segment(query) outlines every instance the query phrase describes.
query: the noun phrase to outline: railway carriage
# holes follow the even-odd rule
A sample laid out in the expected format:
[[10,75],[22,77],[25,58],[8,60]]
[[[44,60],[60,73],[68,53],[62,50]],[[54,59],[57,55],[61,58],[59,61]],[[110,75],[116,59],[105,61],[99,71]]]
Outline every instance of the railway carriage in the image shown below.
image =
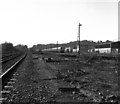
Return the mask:
[[64,48],[62,47],[55,47],[53,48],[43,49],[42,52],[57,52],[64,53]]

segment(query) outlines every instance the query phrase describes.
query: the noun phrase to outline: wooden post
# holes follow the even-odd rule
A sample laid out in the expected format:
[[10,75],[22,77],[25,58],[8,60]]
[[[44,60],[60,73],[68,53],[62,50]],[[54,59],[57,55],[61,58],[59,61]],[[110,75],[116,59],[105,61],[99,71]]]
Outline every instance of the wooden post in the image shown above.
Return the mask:
[[79,51],[78,52],[80,56],[80,26],[81,26],[83,25],[79,23],[78,29],[78,33],[79,41],[78,39]]

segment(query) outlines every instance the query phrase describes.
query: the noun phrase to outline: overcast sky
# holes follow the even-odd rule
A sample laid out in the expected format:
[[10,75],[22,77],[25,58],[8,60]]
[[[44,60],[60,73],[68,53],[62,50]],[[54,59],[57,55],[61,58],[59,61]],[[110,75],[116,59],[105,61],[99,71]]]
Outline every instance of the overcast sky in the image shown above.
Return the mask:
[[81,40],[91,40],[96,41],[101,40],[105,41],[106,40],[114,40],[114,41],[118,40],[118,0],[0,0],[0,43],[2,43],[6,41],[11,42],[15,45],[20,44],[26,44],[30,46],[37,44],[57,43],[57,41],[60,43],[64,43],[77,40],[78,30],[78,26],[79,22],[82,24],[81,29]]

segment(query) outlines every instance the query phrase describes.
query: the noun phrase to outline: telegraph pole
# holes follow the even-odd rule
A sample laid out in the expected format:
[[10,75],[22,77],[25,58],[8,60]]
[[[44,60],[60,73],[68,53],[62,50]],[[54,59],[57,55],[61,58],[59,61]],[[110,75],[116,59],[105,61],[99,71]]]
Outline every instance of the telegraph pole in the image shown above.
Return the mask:
[[79,23],[78,30],[78,39],[79,37],[78,42],[79,48],[78,52],[80,56],[80,26],[81,26],[83,25]]

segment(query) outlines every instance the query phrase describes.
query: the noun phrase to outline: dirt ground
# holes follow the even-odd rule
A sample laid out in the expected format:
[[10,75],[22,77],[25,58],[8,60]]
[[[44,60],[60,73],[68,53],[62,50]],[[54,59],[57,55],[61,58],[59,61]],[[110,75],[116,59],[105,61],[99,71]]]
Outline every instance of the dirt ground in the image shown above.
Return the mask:
[[114,102],[118,101],[119,94],[118,89],[117,65],[115,60],[96,60],[89,62],[84,61],[78,58],[72,57],[63,57],[59,55],[55,54],[32,54],[30,51],[27,57],[20,67],[17,72],[18,76],[14,76],[12,77],[16,79],[16,81],[13,85],[13,89],[11,90],[11,94],[8,101],[11,102],[23,102],[27,103],[46,102],[97,102]]
[[[90,62],[86,62],[86,60],[84,59],[80,59],[68,57],[66,61],[66,58],[67,57],[64,57],[61,59],[57,57],[56,58],[54,54],[53,57],[50,53],[50,55],[44,55],[46,58],[50,57],[52,58],[51,61],[48,61],[47,64],[48,65],[52,68],[50,69],[54,69],[53,72],[56,73],[57,78],[62,78],[62,81],[59,80],[58,83],[62,82],[62,83],[64,82],[63,86],[61,86],[63,88],[69,87],[68,89],[70,90],[68,91],[62,91],[63,95],[65,95],[64,98],[68,95],[70,95],[72,96],[73,102],[75,98],[76,101],[83,101],[88,102],[86,101],[95,102],[100,102],[104,101],[109,102],[114,100],[119,99],[119,97],[115,98],[115,96],[119,96],[118,87],[119,89],[118,82],[118,68],[117,61],[115,60],[107,60],[99,59],[91,60]],[[79,89],[79,91],[71,89],[70,89],[70,87]],[[69,94],[67,93],[71,92],[74,94]],[[65,61],[57,61],[59,60],[65,60]],[[80,61],[83,60],[85,61]],[[55,59],[55,63],[54,61]],[[59,87],[60,89],[60,85]],[[66,95],[64,94],[68,94]]]

